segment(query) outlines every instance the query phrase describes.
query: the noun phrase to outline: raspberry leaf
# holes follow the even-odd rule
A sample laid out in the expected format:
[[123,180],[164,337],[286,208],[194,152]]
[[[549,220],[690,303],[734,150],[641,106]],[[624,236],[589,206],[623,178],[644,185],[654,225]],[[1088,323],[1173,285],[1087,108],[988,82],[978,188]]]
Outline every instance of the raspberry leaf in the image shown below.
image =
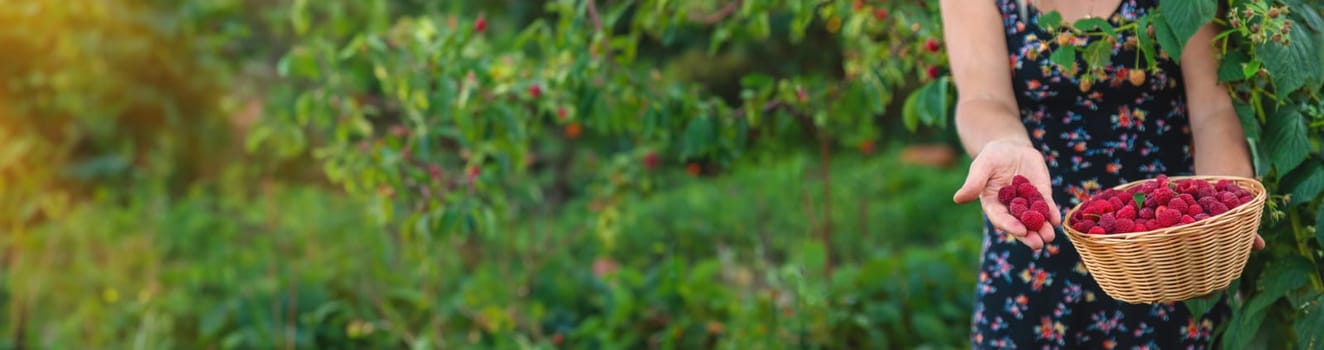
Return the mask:
[[1133,199],[1136,204],[1138,208],[1144,208],[1144,203],[1145,195],[1146,194],[1137,192],[1138,193],[1133,194]]

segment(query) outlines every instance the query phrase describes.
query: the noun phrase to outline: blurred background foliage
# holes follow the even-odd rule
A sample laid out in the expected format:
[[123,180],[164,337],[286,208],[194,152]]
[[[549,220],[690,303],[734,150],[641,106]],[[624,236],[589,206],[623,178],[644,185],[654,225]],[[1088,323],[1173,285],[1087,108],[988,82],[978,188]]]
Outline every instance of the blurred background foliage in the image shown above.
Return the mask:
[[950,203],[968,161],[958,155],[947,119],[951,97],[944,71],[936,6],[927,1],[879,1],[519,0],[495,1],[22,0],[0,8],[0,189],[3,259],[0,268],[0,348],[216,349],[463,348],[948,348],[965,346],[981,239],[978,207]]

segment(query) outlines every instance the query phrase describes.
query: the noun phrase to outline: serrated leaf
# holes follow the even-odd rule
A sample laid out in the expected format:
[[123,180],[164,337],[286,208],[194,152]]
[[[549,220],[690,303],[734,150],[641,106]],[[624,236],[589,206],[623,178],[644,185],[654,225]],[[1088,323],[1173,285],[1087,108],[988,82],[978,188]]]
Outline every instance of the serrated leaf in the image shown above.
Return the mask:
[[1271,76],[1277,97],[1281,99],[1305,85],[1306,81],[1320,81],[1324,71],[1321,67],[1313,39],[1304,30],[1292,30],[1290,45],[1286,45],[1270,42],[1257,45],[1256,49],[1260,59],[1264,62],[1264,66]]
[[1218,77],[1220,82],[1231,82],[1245,79],[1246,77],[1243,72],[1245,63],[1247,63],[1248,57],[1243,51],[1233,51],[1225,55],[1221,61],[1218,72]]
[[1224,348],[1229,349],[1247,349],[1250,343],[1258,332],[1266,314],[1265,312],[1246,312],[1234,312],[1232,317],[1228,323],[1228,331],[1223,335]]
[[1155,15],[1153,19],[1153,24],[1155,31],[1155,36],[1162,52],[1164,52],[1174,61],[1180,62],[1181,51],[1183,46],[1181,42],[1177,37],[1168,23],[1167,15]]
[[1160,1],[1159,9],[1165,19],[1170,32],[1178,42],[1167,52],[1179,61],[1180,51],[1193,36],[1204,26],[1215,18],[1218,7],[1218,0],[1184,0],[1182,1]]
[[1073,46],[1058,47],[1050,57],[1050,62],[1061,67],[1060,69],[1065,72],[1070,71],[1076,62],[1076,48]]
[[1147,29],[1151,24],[1151,16],[1142,16],[1137,23],[1139,32],[1137,44],[1137,49],[1139,50],[1146,61],[1141,67],[1147,67],[1156,63],[1157,62],[1155,58],[1157,49],[1155,39],[1147,34]]
[[1246,138],[1258,143],[1261,138],[1261,129],[1259,121],[1256,117],[1254,109],[1248,104],[1242,101],[1234,101],[1234,108],[1240,120]]
[[1083,32],[1091,32],[1100,31],[1114,37],[1116,33],[1115,29],[1106,19],[1095,17],[1090,17],[1092,18],[1081,19],[1074,24],[1074,28]]
[[1303,19],[1308,28],[1314,31],[1324,31],[1324,20],[1316,10],[1310,7],[1306,1],[1289,3],[1293,14]]
[[1145,195],[1146,194],[1137,192],[1133,194],[1133,200],[1137,205],[1137,207],[1143,207],[1144,205]]
[[1309,306],[1302,310],[1299,317],[1294,323],[1294,329],[1297,337],[1298,347],[1302,349],[1320,350],[1324,348],[1324,328],[1324,294],[1319,294],[1313,300]]
[[1308,161],[1283,177],[1281,187],[1292,194],[1292,200],[1288,206],[1293,207],[1311,201],[1322,191],[1324,191],[1324,165],[1317,161]]
[[1296,108],[1282,108],[1279,113],[1268,118],[1264,132],[1264,138],[1262,144],[1273,166],[1282,172],[1287,172],[1297,167],[1306,157],[1313,148],[1308,138],[1305,124]]
[[1041,27],[1050,31],[1062,25],[1063,18],[1058,11],[1050,11],[1050,12],[1043,14],[1038,18],[1038,22]]
[[1084,57],[1087,67],[1101,67],[1110,66],[1112,63],[1112,51],[1113,45],[1106,41],[1100,40],[1092,43],[1085,48]]
[[1252,296],[1243,312],[1252,313],[1261,313],[1270,305],[1283,297],[1289,292],[1305,285],[1309,281],[1301,277],[1313,273],[1313,267],[1310,262],[1306,261],[1299,257],[1278,260],[1266,270],[1261,278],[1264,286],[1262,291]]

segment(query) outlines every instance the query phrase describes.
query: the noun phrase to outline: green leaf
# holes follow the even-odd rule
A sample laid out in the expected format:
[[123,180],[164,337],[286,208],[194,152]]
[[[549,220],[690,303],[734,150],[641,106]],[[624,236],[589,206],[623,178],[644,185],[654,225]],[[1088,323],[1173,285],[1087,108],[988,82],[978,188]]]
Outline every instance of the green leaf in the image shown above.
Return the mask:
[[1243,74],[1244,67],[1247,63],[1248,57],[1243,51],[1231,51],[1221,60],[1218,72],[1218,77],[1220,82],[1229,82],[1242,80],[1248,77]]
[[691,120],[687,128],[683,137],[683,145],[682,157],[688,157],[699,156],[705,154],[715,140],[715,133],[713,125],[712,118],[701,116]]
[[1261,131],[1260,124],[1255,114],[1253,107],[1246,103],[1238,100],[1239,101],[1234,101],[1234,109],[1238,116],[1246,138],[1258,143],[1261,138]]
[[1279,113],[1272,116],[1266,121],[1265,133],[1262,145],[1268,155],[1273,166],[1282,172],[1287,172],[1297,167],[1306,157],[1313,148],[1308,138],[1305,124],[1296,108],[1282,108]]
[[1298,348],[1305,349],[1319,350],[1324,349],[1324,330],[1324,311],[1324,294],[1319,294],[1314,299],[1300,314],[1299,318],[1294,323],[1294,328],[1297,338]]
[[1269,71],[1277,97],[1281,100],[1289,94],[1301,88],[1308,81],[1320,81],[1324,71],[1321,67],[1313,39],[1304,30],[1292,30],[1290,45],[1282,45],[1271,41],[1257,45],[1256,50],[1265,67]]
[[908,131],[913,132],[917,131],[920,120],[919,105],[920,93],[917,91],[910,94],[906,99],[903,105],[902,115],[904,125]]
[[1165,19],[1171,34],[1177,41],[1175,46],[1164,45],[1174,59],[1179,61],[1180,53],[1188,41],[1192,37],[1204,26],[1214,19],[1218,6],[1217,0],[1185,0],[1181,1],[1160,1],[1159,9]]
[[1186,300],[1182,302],[1189,310],[1193,318],[1198,319],[1203,318],[1205,314],[1217,304],[1222,293],[1215,293],[1208,296]]
[[1247,349],[1255,336],[1259,331],[1260,327],[1266,315],[1266,312],[1243,312],[1234,312],[1228,323],[1228,329],[1223,338],[1224,344],[1223,348],[1228,349]]
[[1324,31],[1324,21],[1317,10],[1311,8],[1308,2],[1302,1],[1298,2],[1293,2],[1289,3],[1293,14],[1303,19],[1305,24],[1313,31]]
[[1108,21],[1102,18],[1092,17],[1091,18],[1081,19],[1074,24],[1074,28],[1083,32],[1093,32],[1097,30],[1112,36],[1116,36],[1116,30]]
[[1158,62],[1155,59],[1157,49],[1156,46],[1155,38],[1148,35],[1145,28],[1149,28],[1152,24],[1151,16],[1144,16],[1139,19],[1138,23],[1139,33],[1138,37],[1137,48],[1141,53],[1145,60],[1145,64],[1138,66],[1141,67],[1148,67]]
[[1038,24],[1043,28],[1051,31],[1062,25],[1063,18],[1061,14],[1057,11],[1051,11],[1041,15],[1038,20]]
[[1265,271],[1261,279],[1264,286],[1262,291],[1252,296],[1243,312],[1252,313],[1259,313],[1270,305],[1283,297],[1290,291],[1303,287],[1308,281],[1305,277],[1313,272],[1313,265],[1299,256],[1297,257],[1278,260]]
[[1324,165],[1317,161],[1308,161],[1283,177],[1280,187],[1291,193],[1292,199],[1288,206],[1290,208],[1311,201],[1322,191],[1324,191]]
[[941,128],[945,126],[948,113],[948,77],[942,77],[928,84],[921,90],[922,96],[919,111],[921,119],[927,125]]
[[1257,74],[1262,66],[1262,62],[1257,60],[1245,64],[1242,68],[1242,75],[1243,79],[1247,79],[1251,78]]
[[1155,15],[1153,19],[1154,23],[1155,35],[1161,51],[1166,53],[1174,61],[1180,62],[1181,51],[1183,42],[1179,40],[1173,30],[1169,25],[1165,15]]
[[1106,41],[1102,40],[1098,40],[1088,45],[1085,50],[1084,55],[1085,62],[1088,67],[1099,67],[1110,66],[1112,63],[1112,51],[1113,45]]
[[1139,207],[1143,207],[1145,198],[1145,194],[1143,193],[1138,192],[1133,194],[1133,200],[1137,205]]
[[911,132],[916,130],[921,122],[927,126],[945,127],[948,114],[949,99],[948,94],[948,77],[943,77],[926,84],[914,92],[907,98],[903,107],[903,121]]
[[1324,223],[1324,205],[1320,205],[1317,213],[1316,230],[1316,239],[1321,246],[1324,246],[1324,227],[1321,227],[1321,223]]
[[1050,57],[1050,62],[1059,66],[1062,71],[1067,72],[1071,70],[1075,66],[1076,60],[1076,46],[1066,46],[1057,48]]

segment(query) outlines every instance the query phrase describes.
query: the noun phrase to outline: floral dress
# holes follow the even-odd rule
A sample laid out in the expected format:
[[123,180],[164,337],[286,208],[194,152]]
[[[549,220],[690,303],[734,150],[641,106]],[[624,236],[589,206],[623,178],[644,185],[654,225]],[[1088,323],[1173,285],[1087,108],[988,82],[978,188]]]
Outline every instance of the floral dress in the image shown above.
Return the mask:
[[[1190,131],[1181,70],[1167,55],[1156,55],[1159,70],[1133,82],[1130,70],[1136,67],[1138,50],[1126,43],[1134,31],[1118,31],[1111,65],[1088,85],[1049,62],[1049,55],[1059,46],[1057,38],[1036,24],[1041,13],[1030,4],[1023,19],[1016,0],[995,0],[1002,16],[1013,75],[1012,86],[1017,97],[1021,119],[1033,144],[1043,155],[1051,175],[1054,199],[1065,213],[1095,191],[1162,174],[1176,176],[1193,174]],[[977,349],[1211,349],[1211,331],[1228,316],[1229,310],[1222,301],[1203,318],[1196,320],[1182,303],[1136,305],[1117,301],[1106,295],[1087,272],[1074,248],[1059,227],[1056,239],[1037,254],[1012,237],[998,232],[985,220],[983,253],[971,326],[971,344]],[[1134,21],[1156,6],[1158,1],[1124,0],[1107,19],[1115,26]],[[1102,37],[1077,37],[1066,43],[1082,47]]]

